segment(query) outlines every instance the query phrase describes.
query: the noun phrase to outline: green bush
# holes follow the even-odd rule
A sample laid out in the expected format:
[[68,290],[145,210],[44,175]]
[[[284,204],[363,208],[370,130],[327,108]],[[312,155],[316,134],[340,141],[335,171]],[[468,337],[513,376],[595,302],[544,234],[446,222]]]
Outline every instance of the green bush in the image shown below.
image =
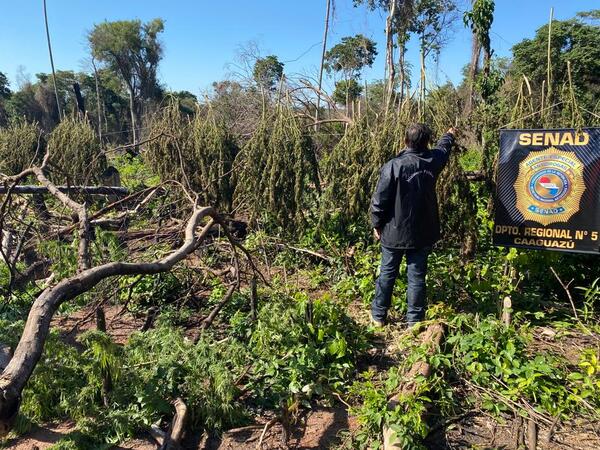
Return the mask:
[[101,148],[101,144],[94,129],[90,125],[88,121],[72,117],[67,117],[49,134],[47,147],[50,154],[51,175],[50,177],[53,182],[61,184],[67,183],[80,185],[99,183],[103,172],[106,168],[106,158]]
[[44,155],[45,149],[45,143],[40,129],[36,123],[31,123],[21,120],[10,124],[7,128],[0,128],[0,173],[7,175],[14,175],[33,165],[40,163]]

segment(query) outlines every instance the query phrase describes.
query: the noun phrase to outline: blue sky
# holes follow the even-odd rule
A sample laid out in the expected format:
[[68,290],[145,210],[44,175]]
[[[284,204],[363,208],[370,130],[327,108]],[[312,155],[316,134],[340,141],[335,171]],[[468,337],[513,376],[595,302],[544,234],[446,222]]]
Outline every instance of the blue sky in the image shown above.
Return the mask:
[[[325,11],[325,0],[230,0],[226,1],[186,0],[47,0],[50,26],[56,69],[85,69],[86,47],[86,34],[95,24],[103,21],[138,18],[144,21],[157,17],[165,19],[165,31],[162,37],[166,53],[160,67],[160,80],[172,90],[188,90],[198,94],[209,88],[212,82],[226,78],[232,69],[228,64],[234,62],[239,48],[250,41],[256,42],[262,55],[276,54],[284,63],[287,74],[315,75],[318,69]],[[50,72],[41,0],[5,0],[0,17],[0,71],[6,73],[15,89],[19,72],[32,76],[38,72]],[[598,0],[496,0],[496,14],[492,32],[492,46],[498,56],[509,56],[511,46],[526,37],[532,37],[536,29],[548,21],[550,7],[554,7],[556,19],[571,18],[576,12],[600,7]],[[379,55],[373,67],[365,71],[364,75],[368,80],[382,78],[384,67],[384,18],[381,13],[367,11],[365,7],[354,8],[351,0],[336,0],[329,43],[333,45],[345,36],[361,33],[377,41]],[[443,52],[438,64],[430,63],[429,79],[441,83],[449,80],[459,82],[462,68],[469,60],[470,35],[459,20],[451,34],[451,40]],[[418,49],[410,44],[407,57],[414,66],[418,65]],[[457,0],[461,11],[470,0]]]

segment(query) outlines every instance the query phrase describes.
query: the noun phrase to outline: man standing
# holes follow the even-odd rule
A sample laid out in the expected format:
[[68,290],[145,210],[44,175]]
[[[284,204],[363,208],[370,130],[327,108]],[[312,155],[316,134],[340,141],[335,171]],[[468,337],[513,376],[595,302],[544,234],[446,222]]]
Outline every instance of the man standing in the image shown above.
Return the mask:
[[371,202],[371,220],[376,239],[381,241],[382,254],[380,275],[376,282],[376,291],[371,310],[372,322],[377,326],[384,326],[391,303],[392,294],[402,258],[406,255],[408,281],[406,294],[408,303],[407,320],[409,326],[424,320],[426,308],[426,284],[427,262],[432,246],[440,237],[440,232],[436,185],[437,178],[447,162],[454,142],[456,130],[452,128],[440,139],[435,149],[428,149],[432,132],[426,124],[412,124],[407,129],[405,135],[406,149],[382,166],[377,187]]

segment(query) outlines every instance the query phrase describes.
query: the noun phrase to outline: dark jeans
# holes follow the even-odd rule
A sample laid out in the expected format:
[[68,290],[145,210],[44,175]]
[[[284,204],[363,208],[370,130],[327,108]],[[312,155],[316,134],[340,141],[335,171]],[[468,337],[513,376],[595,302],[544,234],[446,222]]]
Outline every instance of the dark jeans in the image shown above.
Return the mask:
[[408,303],[407,322],[411,325],[424,320],[426,308],[426,284],[427,262],[431,247],[426,247],[418,249],[395,249],[382,246],[382,254],[380,274],[376,282],[376,290],[372,305],[372,317],[379,321],[385,321],[391,302],[394,285],[399,273],[399,269],[403,256],[406,255],[408,281],[406,294]]

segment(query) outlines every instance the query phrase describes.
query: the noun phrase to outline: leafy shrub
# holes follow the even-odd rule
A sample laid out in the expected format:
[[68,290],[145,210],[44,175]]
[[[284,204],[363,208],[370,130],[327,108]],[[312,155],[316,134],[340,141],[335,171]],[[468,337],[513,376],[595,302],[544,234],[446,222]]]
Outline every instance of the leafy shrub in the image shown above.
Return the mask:
[[0,172],[9,175],[14,175],[35,164],[40,162],[44,154],[44,141],[41,131],[36,123],[28,123],[23,120],[14,122],[6,128],[0,128]]
[[232,164],[238,151],[237,146],[225,125],[216,116],[210,107],[204,115],[199,111],[190,119],[184,116],[176,102],[172,101],[169,105],[159,112],[153,119],[151,126],[151,134],[159,138],[149,142],[142,156],[152,170],[158,174],[163,181],[172,180],[181,181],[185,186],[198,194],[203,203],[220,207],[226,210],[230,210],[233,193],[233,175]]
[[239,176],[235,193],[235,203],[249,208],[252,220],[261,220],[276,227],[281,227],[289,234],[294,234],[305,226],[310,196],[308,188],[312,185],[319,189],[319,182],[317,172],[317,165],[311,139],[306,134],[291,108],[280,105],[274,113],[263,116],[256,130],[241,151],[236,162],[240,164]]
[[[256,326],[249,336],[248,348],[254,361],[252,370],[253,376],[250,382],[258,400],[266,401],[269,406],[278,405],[283,398],[295,397],[307,400],[316,397],[326,397],[329,393],[342,390],[354,371],[358,355],[366,349],[368,334],[348,317],[342,304],[327,296],[312,301],[304,294],[298,293],[291,297],[270,298],[260,312]],[[263,396],[269,391],[269,397]]]
[[51,178],[55,183],[84,184],[99,182],[101,176],[106,167],[106,158],[101,148],[101,144],[94,130],[87,121],[73,117],[66,117],[50,134],[48,140],[48,149],[50,153],[50,161],[52,168]]

